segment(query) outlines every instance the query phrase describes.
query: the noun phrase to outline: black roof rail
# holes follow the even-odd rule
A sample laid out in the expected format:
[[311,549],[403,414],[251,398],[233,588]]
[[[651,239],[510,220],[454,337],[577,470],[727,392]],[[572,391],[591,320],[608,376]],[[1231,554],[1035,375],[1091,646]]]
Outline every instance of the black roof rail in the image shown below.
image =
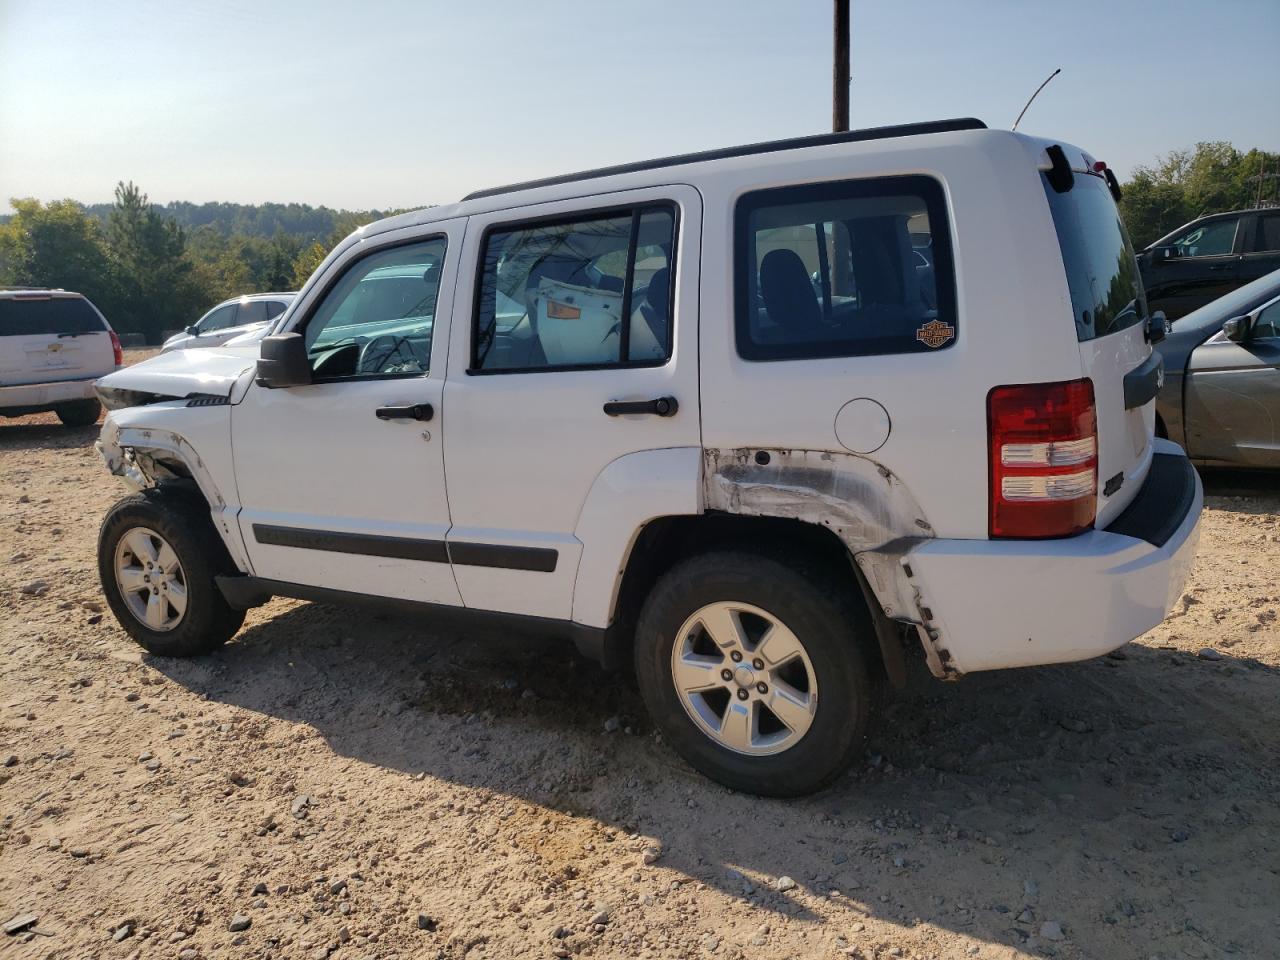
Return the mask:
[[465,201],[542,187],[685,164],[828,145],[956,131],[987,129],[986,124],[975,118],[952,119],[879,127],[800,137],[715,149],[593,169],[575,173],[521,182],[472,192],[464,197]]

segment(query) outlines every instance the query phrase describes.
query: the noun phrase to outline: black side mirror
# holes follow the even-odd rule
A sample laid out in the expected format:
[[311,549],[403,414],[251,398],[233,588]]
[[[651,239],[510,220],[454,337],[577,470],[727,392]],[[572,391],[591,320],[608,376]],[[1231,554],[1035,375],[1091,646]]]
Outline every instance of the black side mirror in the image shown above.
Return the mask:
[[257,383],[268,388],[281,388],[312,383],[312,371],[304,340],[300,333],[285,333],[266,337],[261,341],[260,356],[257,365]]
[[1152,313],[1147,322],[1147,341],[1154,345],[1164,340],[1170,328],[1169,323],[1163,310],[1157,310]]
[[1151,260],[1153,264],[1158,265],[1179,258],[1180,254],[1179,248],[1173,244],[1169,246],[1161,246],[1152,248],[1152,252]]
[[1228,339],[1234,342],[1242,342],[1248,339],[1252,323],[1252,318],[1246,315],[1229,319],[1224,323],[1223,332]]
[[193,337],[199,336],[200,332],[197,324],[191,324],[184,329],[184,333]]

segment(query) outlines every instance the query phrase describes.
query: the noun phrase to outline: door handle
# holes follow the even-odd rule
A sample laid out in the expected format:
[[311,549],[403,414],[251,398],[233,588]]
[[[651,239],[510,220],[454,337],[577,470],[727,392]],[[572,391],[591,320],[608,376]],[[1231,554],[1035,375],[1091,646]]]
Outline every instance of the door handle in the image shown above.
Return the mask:
[[1235,263],[1226,263],[1222,264],[1210,264],[1207,269],[1210,271],[1218,271],[1228,269],[1235,266]]
[[409,405],[380,407],[375,410],[376,418],[384,420],[411,419],[421,421],[431,421],[435,413],[432,406],[429,402]]
[[678,409],[678,403],[676,398],[668,396],[645,401],[609,401],[604,404],[603,411],[611,417],[623,415],[642,414],[664,417],[670,417],[675,415]]

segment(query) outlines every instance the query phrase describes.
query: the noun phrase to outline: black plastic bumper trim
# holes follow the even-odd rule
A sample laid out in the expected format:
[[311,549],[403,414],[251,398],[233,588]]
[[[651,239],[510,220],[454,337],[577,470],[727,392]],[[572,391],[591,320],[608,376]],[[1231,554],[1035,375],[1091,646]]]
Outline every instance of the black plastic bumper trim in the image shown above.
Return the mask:
[[1127,411],[1142,406],[1154,399],[1163,383],[1163,356],[1154,350],[1145,361],[1125,375],[1123,379],[1123,387],[1125,407]]
[[1185,455],[1155,454],[1145,482],[1136,497],[1107,530],[1147,542],[1157,547],[1163,547],[1182,525],[1194,505],[1196,488],[1196,472],[1189,459]]

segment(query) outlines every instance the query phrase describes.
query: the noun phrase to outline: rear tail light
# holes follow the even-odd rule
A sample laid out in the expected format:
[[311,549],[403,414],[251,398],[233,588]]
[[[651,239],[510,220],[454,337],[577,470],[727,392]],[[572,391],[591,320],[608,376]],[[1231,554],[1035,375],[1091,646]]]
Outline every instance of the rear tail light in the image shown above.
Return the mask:
[[988,395],[988,425],[990,458],[989,531],[992,538],[1043,538],[1069,536],[1092,527],[1096,512],[1097,470],[1097,424],[1092,381],[1085,379],[1066,382],[995,387]]
[[121,342],[115,330],[110,330],[109,335],[113,351],[113,359],[114,365],[118,367],[123,365],[123,352]]

